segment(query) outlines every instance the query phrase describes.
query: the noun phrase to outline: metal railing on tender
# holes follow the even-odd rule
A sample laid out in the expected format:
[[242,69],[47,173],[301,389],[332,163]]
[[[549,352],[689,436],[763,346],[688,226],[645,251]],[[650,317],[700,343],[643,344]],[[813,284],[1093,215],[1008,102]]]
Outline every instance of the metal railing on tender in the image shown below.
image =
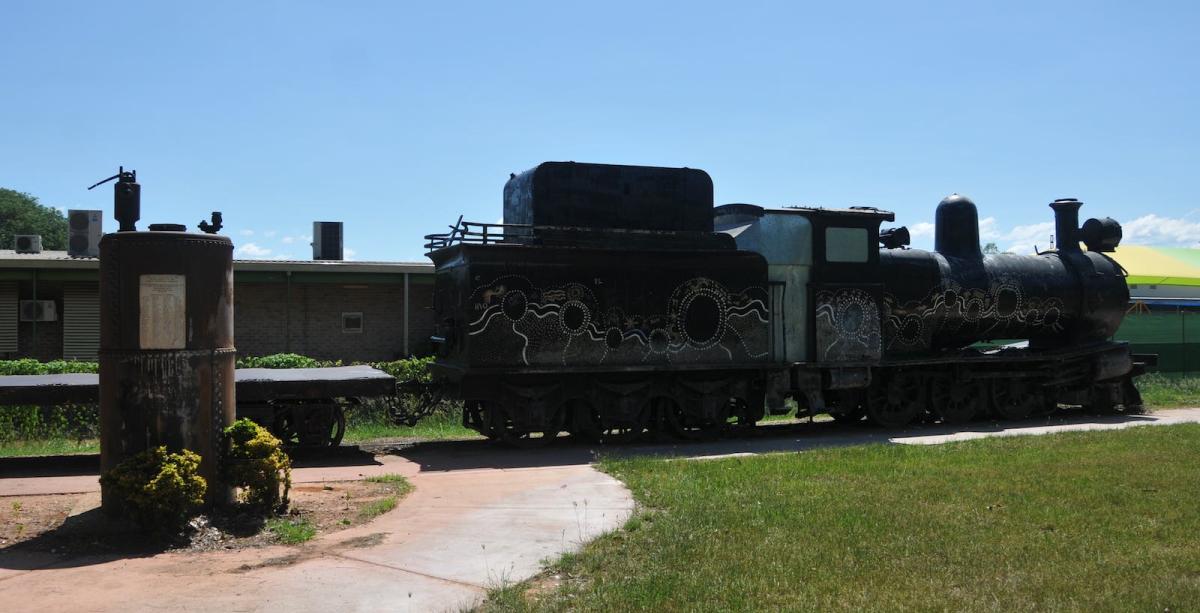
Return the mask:
[[505,242],[506,238],[510,239],[514,236],[528,234],[531,225],[524,224],[501,224],[464,221],[461,215],[454,225],[449,226],[450,232],[425,235],[425,246],[427,253],[461,243],[485,245]]

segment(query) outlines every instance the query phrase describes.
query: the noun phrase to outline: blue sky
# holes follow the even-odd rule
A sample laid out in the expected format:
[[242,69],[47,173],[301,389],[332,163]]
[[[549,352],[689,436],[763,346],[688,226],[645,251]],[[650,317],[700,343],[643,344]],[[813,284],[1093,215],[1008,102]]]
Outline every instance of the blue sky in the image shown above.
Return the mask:
[[1070,195],[1086,201],[1081,216],[1112,216],[1126,224],[1127,242],[1197,246],[1200,235],[1200,4],[1191,2],[969,3],[479,3],[323,2],[85,3],[9,0],[0,9],[0,72],[9,90],[0,99],[0,185],[36,194],[47,205],[111,210],[111,191],[83,189],[123,165],[137,169],[143,186],[143,222],[196,222],[221,209],[241,257],[308,258],[312,220],[343,220],[351,257],[362,260],[422,260],[421,238],[458,218],[495,222],[501,215],[501,188],[509,174],[548,159],[700,167],[713,176],[717,201],[831,206],[872,205],[890,209],[928,246],[934,206],[951,191],[970,195],[980,207],[985,239],[1019,250],[1050,243],[1051,199]]

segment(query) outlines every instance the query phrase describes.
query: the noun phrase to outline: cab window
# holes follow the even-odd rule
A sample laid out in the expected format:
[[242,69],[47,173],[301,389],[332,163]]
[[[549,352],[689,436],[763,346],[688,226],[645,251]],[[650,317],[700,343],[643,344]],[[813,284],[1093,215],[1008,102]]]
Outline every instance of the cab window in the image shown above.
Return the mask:
[[825,256],[827,262],[864,263],[868,261],[868,231],[864,228],[828,227],[825,231]]

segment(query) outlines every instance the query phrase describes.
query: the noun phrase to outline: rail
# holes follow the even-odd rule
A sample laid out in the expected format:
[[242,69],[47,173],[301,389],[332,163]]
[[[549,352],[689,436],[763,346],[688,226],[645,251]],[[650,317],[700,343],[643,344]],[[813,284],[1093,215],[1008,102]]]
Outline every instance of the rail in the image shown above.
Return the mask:
[[507,235],[514,234],[507,229],[518,229],[527,230],[532,226],[523,224],[504,224],[463,221],[461,215],[454,225],[448,226],[451,230],[446,233],[439,233],[424,235],[427,253],[462,243],[483,245],[504,242]]

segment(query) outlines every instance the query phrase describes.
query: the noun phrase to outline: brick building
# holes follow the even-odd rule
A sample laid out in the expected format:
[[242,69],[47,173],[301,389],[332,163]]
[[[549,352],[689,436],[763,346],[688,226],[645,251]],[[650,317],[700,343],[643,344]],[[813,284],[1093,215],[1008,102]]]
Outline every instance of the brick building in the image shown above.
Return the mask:
[[[265,355],[289,351],[317,358],[350,361],[384,360],[431,353],[433,276],[431,263],[324,261],[278,261],[234,260],[235,342],[240,355]],[[39,359],[95,359],[99,343],[98,258],[69,258],[65,252],[46,251],[35,254],[18,254],[10,250],[0,250],[0,358],[33,357]]]

